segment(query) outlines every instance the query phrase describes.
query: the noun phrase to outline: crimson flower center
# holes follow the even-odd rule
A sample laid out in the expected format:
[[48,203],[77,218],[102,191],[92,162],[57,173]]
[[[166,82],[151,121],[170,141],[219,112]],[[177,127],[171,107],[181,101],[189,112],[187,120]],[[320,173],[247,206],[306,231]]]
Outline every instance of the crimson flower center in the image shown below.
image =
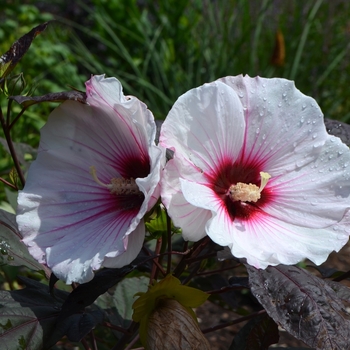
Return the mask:
[[126,178],[113,178],[111,179],[109,184],[104,184],[106,183],[101,182],[97,176],[95,167],[91,165],[90,170],[90,172],[92,176],[96,183],[97,183],[101,186],[106,188],[110,190],[111,194],[118,195],[143,195],[138,186],[134,178],[124,179]]
[[231,185],[228,190],[227,195],[233,202],[237,201],[248,202],[257,202],[261,197],[261,191],[263,190],[271,176],[265,172],[260,172],[261,179],[261,183],[260,188],[256,185],[251,183],[247,184],[245,183],[239,182],[234,185]]

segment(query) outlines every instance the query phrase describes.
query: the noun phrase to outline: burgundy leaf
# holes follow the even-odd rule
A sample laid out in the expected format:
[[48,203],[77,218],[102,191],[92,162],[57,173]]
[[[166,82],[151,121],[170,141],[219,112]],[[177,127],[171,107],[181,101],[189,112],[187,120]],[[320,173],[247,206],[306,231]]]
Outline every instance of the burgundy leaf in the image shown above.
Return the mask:
[[280,265],[261,270],[246,265],[249,273],[249,279],[252,293],[257,299],[274,321],[295,337],[301,340],[313,348],[325,350],[348,349],[350,334],[350,315],[346,312],[341,299],[328,283],[305,270],[297,267]]

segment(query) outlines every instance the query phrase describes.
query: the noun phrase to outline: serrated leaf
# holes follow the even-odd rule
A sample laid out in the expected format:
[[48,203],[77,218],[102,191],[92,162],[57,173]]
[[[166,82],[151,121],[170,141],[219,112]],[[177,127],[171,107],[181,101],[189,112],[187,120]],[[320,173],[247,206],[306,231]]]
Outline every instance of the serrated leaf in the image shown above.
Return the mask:
[[269,346],[278,342],[279,338],[279,333],[277,325],[268,315],[264,314],[266,315],[261,315],[249,321],[238,333],[235,337],[229,349],[230,350],[267,350]]
[[113,290],[101,295],[94,303],[104,310],[110,322],[114,325],[124,328],[128,328],[132,320],[133,311],[132,306],[135,300],[134,295],[139,292],[146,292],[149,284],[149,278],[142,276],[138,277],[134,277],[123,279]]
[[249,275],[249,279],[252,293],[273,319],[277,323],[296,338],[301,340],[313,348],[325,350],[347,349],[350,337],[350,315],[346,312],[341,300],[333,289],[323,280],[298,267],[281,265],[261,270],[246,265]]
[[0,84],[6,76],[10,73],[25,54],[29,48],[32,42],[36,36],[46,29],[48,22],[46,22],[37,26],[14,43],[9,50],[0,57]]
[[45,268],[34,259],[29,253],[27,248],[21,241],[21,236],[18,230],[17,225],[15,219],[15,215],[5,211],[0,210],[0,264],[4,264],[14,266],[25,266],[31,269],[36,271],[45,270]]
[[15,101],[24,107],[28,107],[32,105],[44,102],[63,102],[69,100],[77,101],[82,103],[86,103],[86,95],[84,92],[76,91],[63,91],[65,92],[50,93],[40,96],[10,96],[9,98]]
[[48,286],[27,278],[20,278],[26,285],[25,289],[13,291],[0,291],[0,338],[1,350],[14,350],[23,349],[40,350],[44,348],[49,334],[54,330],[56,319],[58,315],[60,307],[68,293],[61,291],[57,291],[55,299],[48,293]]

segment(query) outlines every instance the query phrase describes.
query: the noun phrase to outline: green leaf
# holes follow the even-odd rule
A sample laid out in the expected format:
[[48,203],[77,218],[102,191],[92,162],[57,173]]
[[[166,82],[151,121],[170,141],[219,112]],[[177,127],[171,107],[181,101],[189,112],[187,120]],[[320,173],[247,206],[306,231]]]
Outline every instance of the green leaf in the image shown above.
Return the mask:
[[26,285],[25,289],[13,291],[0,291],[0,342],[2,350],[11,350],[26,349],[37,350],[42,349],[46,346],[48,337],[54,329],[57,317],[61,306],[68,293],[57,290],[55,294],[57,298],[53,298],[48,292],[48,286],[35,281],[22,277],[21,279]]
[[[30,155],[32,158],[36,158],[37,150],[26,143],[14,142],[13,145],[17,156],[20,163],[26,168],[24,169],[28,169],[30,164],[26,159],[26,155]],[[0,137],[0,143],[9,154],[10,154],[9,148],[6,139]]]
[[[110,322],[114,325],[124,328],[128,328],[132,320],[132,315],[133,311],[132,306],[135,300],[134,295],[139,292],[146,292],[148,288],[149,278],[143,276],[139,277],[133,277],[124,279],[111,291],[109,291],[98,298],[95,303],[104,310]],[[120,332],[117,336],[122,334]]]
[[27,248],[21,241],[21,236],[18,230],[17,225],[15,219],[15,215],[2,210],[0,210],[0,264],[6,264],[12,266],[25,266],[33,270],[37,271],[44,270],[44,266],[38,263],[29,253]]

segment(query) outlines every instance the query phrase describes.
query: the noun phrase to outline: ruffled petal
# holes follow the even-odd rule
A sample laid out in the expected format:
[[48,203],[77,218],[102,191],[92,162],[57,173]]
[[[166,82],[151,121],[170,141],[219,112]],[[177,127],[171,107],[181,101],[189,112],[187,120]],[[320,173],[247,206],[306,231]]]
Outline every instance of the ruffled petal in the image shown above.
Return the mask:
[[215,172],[216,164],[227,158],[233,161],[237,158],[243,143],[243,131],[245,127],[243,109],[238,97],[231,88],[220,82],[215,82],[189,91],[180,97],[175,103],[162,126],[160,136],[160,144],[164,147],[174,150],[177,157],[186,159],[196,167],[198,172],[211,173]]
[[329,136],[326,131],[323,120],[323,115],[315,100],[303,94],[295,87],[294,82],[279,78],[269,79],[257,77],[242,76],[228,77],[219,80],[231,87],[238,95],[244,108],[246,126],[243,146],[240,154],[241,162],[246,163],[253,163],[262,167],[261,171],[267,171],[274,177],[296,169],[315,160],[322,146]]
[[138,143],[141,150],[146,148],[147,144],[154,144],[156,129],[155,123],[153,115],[144,103],[133,96],[124,96],[122,90],[122,85],[116,78],[112,77],[107,78],[103,75],[94,75],[86,84],[87,102],[92,106],[97,106],[99,109],[103,105],[107,106],[107,110],[112,110],[130,131],[130,132],[134,137],[134,142]]
[[314,161],[303,166],[294,171],[280,176],[270,180],[267,187],[274,195],[274,198],[269,205],[264,207],[264,211],[270,215],[292,224],[296,223],[301,226],[316,228],[320,228],[327,227],[340,221],[343,217],[345,213],[350,207],[350,172],[346,169],[350,162],[350,155],[348,147],[341,142],[339,138],[329,136],[323,147],[321,147],[320,154]]
[[229,246],[233,254],[237,257],[246,257],[249,264],[259,268],[265,268],[269,265],[273,265],[284,264],[288,265],[295,264],[306,258],[318,265],[324,262],[332,251],[338,251],[347,243],[350,232],[349,226],[350,220],[349,212],[346,212],[344,216],[337,224],[321,229],[312,229],[293,225],[266,215],[262,215],[248,223],[241,224],[240,227],[246,226],[246,230],[237,232],[235,239]]

